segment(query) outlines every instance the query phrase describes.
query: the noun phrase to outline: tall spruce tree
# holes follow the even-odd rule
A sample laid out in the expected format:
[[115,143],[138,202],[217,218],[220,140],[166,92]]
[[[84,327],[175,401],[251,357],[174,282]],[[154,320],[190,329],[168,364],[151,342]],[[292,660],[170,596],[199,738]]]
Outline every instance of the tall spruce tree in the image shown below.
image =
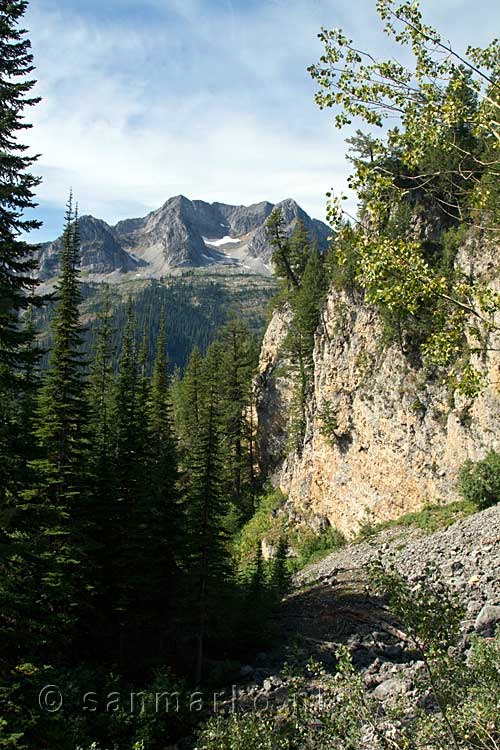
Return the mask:
[[80,322],[79,306],[81,299],[79,284],[79,241],[78,218],[73,211],[71,195],[67,204],[66,219],[61,256],[61,271],[56,290],[57,298],[52,326],[53,342],[48,368],[41,394],[38,413],[37,437],[46,454],[43,464],[51,497],[69,507],[72,499],[82,486],[82,459],[84,448],[84,426],[86,422],[86,404],[84,384],[83,331]]
[[[27,155],[27,147],[21,143],[19,137],[24,130],[32,126],[23,119],[24,111],[37,103],[39,98],[29,96],[35,82],[31,77],[33,69],[30,40],[19,26],[28,3],[12,0],[0,2],[0,80],[1,102],[0,131],[0,513],[4,513],[4,505],[16,504],[24,465],[30,456],[29,439],[22,434],[23,416],[19,408],[20,402],[27,403],[26,388],[28,381],[20,369],[30,368],[34,354],[31,346],[34,336],[33,327],[20,325],[20,314],[38,301],[32,296],[37,285],[36,274],[35,249],[20,236],[40,226],[40,222],[24,217],[25,210],[35,207],[34,192],[41,180],[29,172],[37,157]],[[7,538],[2,533],[0,524],[0,537]]]
[[146,423],[146,416],[143,410],[145,385],[139,364],[136,324],[131,302],[129,303],[126,326],[123,334],[121,351],[115,388],[114,409],[113,417],[115,436],[117,496],[118,502],[124,504],[121,514],[128,512],[134,508],[141,491],[145,477]]
[[251,510],[251,502],[247,508],[242,507],[242,499],[246,490],[251,489],[253,484],[254,442],[252,419],[252,380],[257,362],[255,347],[246,324],[240,320],[232,319],[223,328],[220,335],[222,355],[221,382],[223,403],[222,423],[227,449],[227,471],[229,483],[229,492],[238,512],[243,515]]
[[153,461],[153,466],[152,470],[155,478],[152,483],[162,497],[166,498],[166,506],[175,497],[177,477],[177,467],[176,445],[173,430],[173,410],[169,385],[168,363],[166,355],[166,340],[164,323],[162,322],[157,343],[157,349],[152,378],[149,411],[149,429],[151,437],[151,445]]
[[23,0],[0,0],[0,87],[2,104],[0,122],[0,369],[0,375],[4,380],[11,367],[23,360],[25,354],[24,345],[30,338],[30,332],[19,327],[19,313],[29,307],[36,286],[34,248],[20,236],[40,226],[40,221],[24,218],[24,211],[34,207],[34,191],[41,180],[28,171],[36,160],[37,156],[28,156],[26,146],[19,142],[19,134],[32,126],[23,119],[23,111],[37,103],[40,99],[29,95],[35,83],[30,77],[33,71],[31,45],[25,31],[18,26],[29,4]]
[[91,555],[91,566],[96,590],[93,615],[89,622],[88,645],[101,653],[109,650],[109,640],[113,638],[112,608],[113,592],[110,574],[116,552],[113,546],[115,539],[115,474],[114,437],[112,413],[113,407],[114,375],[112,366],[114,351],[112,339],[113,331],[110,306],[109,289],[105,289],[102,309],[98,315],[98,324],[95,347],[89,373],[88,398],[89,486],[86,525]]
[[137,342],[136,324],[131,302],[129,302],[127,321],[124,333],[115,390],[113,419],[114,423],[115,455],[114,459],[116,468],[115,491],[112,514],[114,531],[111,543],[115,552],[110,573],[111,579],[114,629],[116,633],[120,659],[123,666],[128,668],[134,658],[134,645],[138,640],[144,619],[141,608],[148,584],[149,571],[145,570],[145,555],[147,548],[147,533],[151,527],[147,520],[150,492],[150,449],[147,431],[147,409],[148,386],[141,364]]
[[180,457],[183,462],[186,452],[188,452],[197,432],[200,416],[200,408],[202,397],[202,357],[199,350],[196,346],[192,352],[183,377],[174,390],[175,402],[175,418],[179,441]]
[[195,680],[198,685],[202,677],[205,643],[210,627],[211,617],[217,609],[218,600],[228,574],[228,556],[225,521],[229,506],[228,499],[224,492],[224,459],[220,389],[219,384],[220,346],[212,343],[203,362],[200,381],[202,397],[198,405],[198,426],[187,455],[187,466],[189,481],[186,500],[189,541],[189,558],[188,565],[193,594],[191,599],[195,620],[196,654]]
[[164,631],[171,608],[172,591],[177,571],[177,547],[181,544],[179,524],[177,452],[173,424],[173,410],[170,392],[165,331],[163,320],[158,338],[156,357],[153,369],[149,407],[149,442],[151,454],[150,482],[151,488],[148,512],[148,529],[144,552],[149,570],[150,579],[147,588],[151,595],[149,603],[149,608],[160,627]]
[[61,274],[57,287],[57,299],[52,327],[54,345],[37,408],[35,433],[39,446],[39,457],[31,462],[30,486],[25,489],[17,520],[18,535],[28,549],[17,557],[13,570],[26,581],[22,597],[17,599],[17,627],[24,632],[19,636],[27,654],[35,655],[44,646],[44,659],[56,655],[62,636],[70,643],[76,632],[75,626],[87,603],[91,584],[85,576],[86,543],[85,538],[86,489],[85,482],[86,451],[85,434],[85,387],[81,349],[81,330],[78,310],[79,296],[77,267],[79,243],[77,222],[70,199],[68,203],[61,260]]
[[150,398],[150,389],[151,385],[150,368],[148,365],[148,354],[151,342],[149,340],[146,322],[144,322],[139,346],[137,355],[138,375],[138,390],[137,392],[139,413],[143,415],[147,414],[148,403]]
[[111,399],[114,384],[113,363],[114,348],[112,341],[113,328],[112,327],[109,288],[105,289],[102,309],[98,314],[98,324],[95,349],[90,368],[88,398],[90,418],[89,423],[89,436],[91,451],[91,463],[94,486],[94,494],[104,501],[108,498],[112,485],[112,455],[113,451],[112,442],[112,403]]
[[124,652],[127,608],[131,597],[128,577],[133,559],[130,548],[131,515],[135,505],[135,500],[139,491],[142,475],[139,458],[140,452],[139,416],[137,410],[138,379],[136,330],[131,301],[129,300],[126,325],[123,334],[118,370],[115,386],[113,422],[114,426],[114,461],[116,469],[114,500],[111,514],[113,533],[110,546],[116,551],[112,561],[112,569],[110,579],[114,626],[119,641],[117,645],[121,658]]

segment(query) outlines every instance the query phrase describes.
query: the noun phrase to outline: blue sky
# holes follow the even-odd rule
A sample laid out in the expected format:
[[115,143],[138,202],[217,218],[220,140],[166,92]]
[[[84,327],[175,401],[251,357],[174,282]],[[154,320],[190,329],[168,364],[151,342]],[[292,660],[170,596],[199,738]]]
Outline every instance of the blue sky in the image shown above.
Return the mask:
[[[334,130],[332,112],[319,112],[313,100],[315,85],[305,69],[322,54],[317,34],[321,26],[341,27],[362,46],[383,54],[387,45],[375,12],[375,0],[125,0],[33,0],[25,20],[32,41],[38,80],[37,92],[44,99],[29,116],[34,126],[27,139],[34,152],[42,154],[36,169],[44,180],[38,192],[39,208],[36,214],[45,222],[36,239],[53,239],[61,230],[65,199],[71,186],[84,213],[90,213],[112,223],[122,218],[143,215],[174,195],[240,204],[294,197],[310,214],[324,219],[326,191],[346,189],[347,169],[344,140],[350,133]],[[500,3],[496,0],[421,0],[424,15],[458,46],[487,43],[500,27]]]

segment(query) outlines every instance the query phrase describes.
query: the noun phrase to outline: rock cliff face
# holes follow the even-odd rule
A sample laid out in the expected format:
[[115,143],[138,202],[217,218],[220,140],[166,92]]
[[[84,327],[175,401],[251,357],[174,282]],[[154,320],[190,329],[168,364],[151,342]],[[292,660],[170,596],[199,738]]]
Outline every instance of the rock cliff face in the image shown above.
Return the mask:
[[[81,266],[86,272],[96,274],[107,274],[117,271],[123,273],[136,271],[142,263],[128,254],[120,245],[109,226],[103,221],[90,216],[82,216],[79,220],[79,229],[81,248]],[[63,245],[63,239],[61,237],[52,242],[41,244],[39,257],[40,269],[40,278],[47,279],[57,274],[60,267],[60,255]]]
[[[487,376],[488,385],[479,397],[471,401],[451,391],[442,378],[430,378],[421,365],[412,361],[402,353],[397,345],[385,346],[381,321],[375,309],[336,290],[331,290],[326,301],[322,322],[316,334],[314,352],[314,380],[307,406],[307,427],[300,451],[289,453],[287,449],[289,411],[294,383],[281,351],[289,319],[289,312],[275,312],[266,334],[261,355],[257,406],[263,467],[270,475],[274,484],[288,494],[290,509],[306,518],[326,517],[331,524],[348,535],[354,533],[363,523],[391,518],[419,508],[430,502],[447,502],[458,498],[456,484],[459,468],[467,458],[478,460],[490,449],[500,450],[500,351],[500,338],[496,333],[490,342],[491,351],[478,363]],[[494,254],[483,254],[479,269],[477,249],[471,244],[463,248],[459,260],[463,268],[473,268],[498,289],[498,283],[492,277]]]

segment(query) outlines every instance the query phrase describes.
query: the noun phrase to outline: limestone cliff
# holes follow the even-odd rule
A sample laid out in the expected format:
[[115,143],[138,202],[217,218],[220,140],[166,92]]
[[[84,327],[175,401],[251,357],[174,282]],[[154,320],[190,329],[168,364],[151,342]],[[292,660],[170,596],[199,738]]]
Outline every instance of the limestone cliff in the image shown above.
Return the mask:
[[[469,400],[451,391],[442,376],[431,378],[421,365],[405,356],[397,345],[384,345],[382,324],[376,310],[359,299],[353,299],[344,292],[331,289],[326,300],[322,322],[315,337],[314,358],[314,380],[307,406],[307,423],[304,440],[298,452],[287,451],[289,411],[294,386],[282,350],[289,320],[288,311],[275,312],[265,336],[261,355],[257,410],[263,468],[289,497],[289,508],[305,518],[325,518],[342,532],[352,535],[364,522],[388,519],[422,507],[426,503],[457,499],[456,479],[459,469],[466,458],[479,459],[490,449],[500,450],[500,351],[500,336],[495,334],[489,344],[490,351],[478,363],[487,375],[488,385],[476,400]],[[459,261],[463,268],[473,268],[496,287],[494,252],[481,253],[481,265],[477,261],[478,246],[468,242],[460,254]]]

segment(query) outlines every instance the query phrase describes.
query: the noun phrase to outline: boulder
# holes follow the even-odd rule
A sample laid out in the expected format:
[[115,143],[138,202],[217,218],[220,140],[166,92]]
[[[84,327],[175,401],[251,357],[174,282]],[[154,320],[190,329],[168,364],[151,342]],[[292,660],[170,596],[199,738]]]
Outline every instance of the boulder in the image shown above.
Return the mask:
[[482,608],[477,616],[474,627],[476,631],[488,635],[493,635],[495,628],[500,622],[500,606],[496,606],[489,604],[485,604]]
[[408,692],[410,685],[408,681],[397,678],[391,678],[380,683],[374,690],[372,694],[374,698],[380,701],[384,701],[392,697]]

